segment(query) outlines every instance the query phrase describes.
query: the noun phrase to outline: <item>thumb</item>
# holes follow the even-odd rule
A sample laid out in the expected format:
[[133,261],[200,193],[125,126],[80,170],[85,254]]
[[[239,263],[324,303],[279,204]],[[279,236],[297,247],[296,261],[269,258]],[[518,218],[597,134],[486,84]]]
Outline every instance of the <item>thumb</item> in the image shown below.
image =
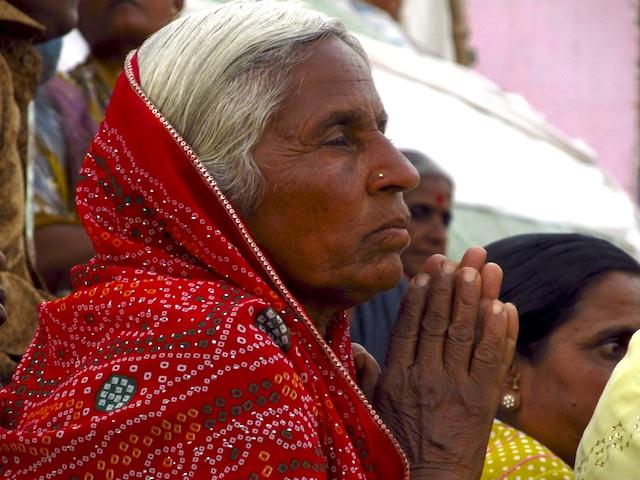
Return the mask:
[[357,381],[358,385],[365,395],[368,400],[372,400],[373,392],[381,373],[381,369],[375,358],[360,344],[354,343],[352,345]]

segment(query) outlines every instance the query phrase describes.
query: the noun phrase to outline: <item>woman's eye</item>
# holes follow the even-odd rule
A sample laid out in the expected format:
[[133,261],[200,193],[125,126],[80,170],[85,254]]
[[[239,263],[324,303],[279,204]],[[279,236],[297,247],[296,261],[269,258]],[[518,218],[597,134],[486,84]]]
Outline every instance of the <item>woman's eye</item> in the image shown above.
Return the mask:
[[325,145],[330,146],[345,146],[349,145],[348,139],[344,135],[340,135],[325,142]]
[[602,343],[599,348],[601,352],[606,358],[618,361],[622,359],[626,353],[627,349],[628,341],[624,341],[620,339],[610,339]]

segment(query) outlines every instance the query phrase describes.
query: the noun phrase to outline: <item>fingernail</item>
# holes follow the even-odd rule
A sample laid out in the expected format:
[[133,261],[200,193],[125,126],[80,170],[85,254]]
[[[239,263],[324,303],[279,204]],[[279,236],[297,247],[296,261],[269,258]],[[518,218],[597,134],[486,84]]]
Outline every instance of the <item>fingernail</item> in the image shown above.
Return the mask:
[[495,299],[492,305],[492,312],[497,315],[502,313],[504,309],[504,304],[501,302]]
[[415,278],[415,282],[416,286],[421,287],[423,287],[427,285],[429,281],[429,275],[424,273],[419,273]]
[[451,274],[455,272],[457,265],[456,263],[449,260],[445,260],[442,265],[442,269],[443,273],[447,274]]
[[462,274],[463,280],[468,283],[473,283],[476,278],[477,274],[475,270],[471,268],[464,268]]

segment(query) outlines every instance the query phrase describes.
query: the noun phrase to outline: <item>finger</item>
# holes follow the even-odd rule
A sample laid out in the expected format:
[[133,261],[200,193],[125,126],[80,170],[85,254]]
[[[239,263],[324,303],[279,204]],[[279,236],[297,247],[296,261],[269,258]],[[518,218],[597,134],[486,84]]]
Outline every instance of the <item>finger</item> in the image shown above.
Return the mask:
[[354,348],[354,360],[357,376],[357,382],[360,388],[367,398],[367,399],[372,400],[374,390],[381,373],[381,369],[376,359],[363,348],[362,351],[357,352]]
[[434,369],[438,371],[443,367],[443,361],[444,345],[449,327],[457,263],[447,260],[442,263],[440,274],[433,278],[425,313],[421,323],[415,363],[427,369]]
[[447,333],[444,355],[444,364],[446,371],[455,378],[464,378],[468,377],[471,356],[473,349],[475,335],[480,309],[481,279],[478,271],[469,267],[465,267],[457,274],[452,320]]
[[517,341],[519,330],[519,316],[517,308],[513,303],[508,303],[505,305],[509,308],[508,313],[508,332],[507,339],[514,342],[518,342]]
[[438,275],[441,269],[442,263],[447,259],[444,255],[440,254],[434,254],[427,259],[424,264],[421,271],[428,274],[432,276]]
[[364,346],[359,343],[356,342],[352,342],[352,352],[354,357],[354,359],[356,355],[362,353],[367,352],[367,351]]
[[479,314],[480,321],[478,321],[476,325],[475,340],[474,344],[478,343],[482,335],[483,322],[486,317],[488,310],[491,306],[493,300],[483,297],[481,297],[479,309],[480,315]]
[[503,272],[500,266],[492,262],[489,262],[483,266],[481,270],[482,286],[482,298],[486,298],[490,300],[498,299],[499,298],[503,277]]
[[514,355],[516,350],[519,327],[519,319],[517,309],[512,303],[505,304],[505,308],[507,315],[507,331],[505,348],[502,362],[504,369],[504,373],[505,375],[512,364]]
[[[481,313],[481,318],[486,318],[486,314],[487,310],[491,305],[493,301],[499,298],[503,276],[503,271],[498,265],[492,262],[489,262],[482,267],[481,274],[481,279],[482,287],[480,311]],[[479,322],[476,329],[476,343],[478,342],[482,334],[483,322]]]
[[[502,302],[494,299],[483,320],[482,335],[473,353],[470,371],[470,376],[473,380],[472,384],[484,386],[494,385],[497,387],[502,378],[503,372],[503,363],[506,356],[505,351],[507,341],[508,325],[507,310]],[[486,388],[482,389],[486,392]]]
[[388,368],[407,368],[414,363],[421,321],[425,307],[430,281],[430,276],[424,273],[420,273],[409,282],[409,287],[402,300],[397,319],[391,332],[385,363]]
[[460,268],[470,267],[480,272],[486,262],[487,254],[486,250],[481,247],[472,247],[467,250],[464,254],[460,262]]

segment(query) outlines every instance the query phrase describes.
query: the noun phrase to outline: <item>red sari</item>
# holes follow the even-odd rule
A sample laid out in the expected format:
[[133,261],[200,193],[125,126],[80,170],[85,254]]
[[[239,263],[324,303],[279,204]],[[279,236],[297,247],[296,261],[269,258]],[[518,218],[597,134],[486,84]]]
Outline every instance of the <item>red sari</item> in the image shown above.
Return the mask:
[[188,145],[144,95],[140,87],[135,56],[117,84],[104,121],[86,156],[77,190],[78,211],[98,253],[88,264],[73,269],[75,291],[65,298],[41,305],[39,329],[11,384],[0,392],[0,475],[13,479],[169,479],[258,478],[409,479],[408,464],[398,445],[355,384],[351,349],[345,317],[336,319],[325,342],[252,239],[245,226]]

